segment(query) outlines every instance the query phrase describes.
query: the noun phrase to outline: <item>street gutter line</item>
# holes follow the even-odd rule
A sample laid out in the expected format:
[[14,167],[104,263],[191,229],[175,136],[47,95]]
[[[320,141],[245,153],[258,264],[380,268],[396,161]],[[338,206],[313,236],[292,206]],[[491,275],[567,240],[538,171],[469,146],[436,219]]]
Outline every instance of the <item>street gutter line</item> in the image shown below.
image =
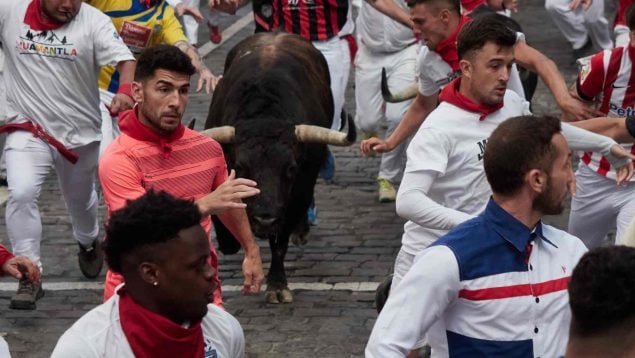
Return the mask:
[[[346,282],[330,284],[328,283],[305,283],[299,282],[297,283],[289,283],[288,285],[291,290],[324,291],[341,291],[364,292],[370,292],[375,291],[380,282]],[[103,290],[103,283],[99,282],[44,282],[42,287],[46,290],[51,291],[82,290]],[[0,292],[5,291],[16,292],[18,284],[14,282],[0,282]],[[237,292],[241,290],[243,286],[235,285],[222,285],[222,291],[227,292]]]
[[222,45],[231,38],[237,33],[253,21],[253,12],[249,10],[249,12],[222,32],[222,39],[219,44],[215,44],[209,41],[202,46],[198,49],[199,54],[201,57],[205,57],[213,51]]

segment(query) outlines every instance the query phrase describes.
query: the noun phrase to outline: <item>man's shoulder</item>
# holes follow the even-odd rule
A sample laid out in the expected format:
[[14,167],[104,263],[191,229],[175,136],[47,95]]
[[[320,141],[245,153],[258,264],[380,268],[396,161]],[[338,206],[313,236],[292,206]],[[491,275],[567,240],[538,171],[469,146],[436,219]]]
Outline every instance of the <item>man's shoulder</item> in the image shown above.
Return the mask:
[[582,240],[566,231],[557,228],[550,225],[542,224],[543,236],[548,240],[564,251],[569,253],[580,252],[585,252],[588,250],[582,241]]
[[65,334],[65,336],[71,336],[80,335],[85,342],[99,342],[104,335],[113,328],[119,328],[119,323],[118,304],[115,296],[92,309],[85,314],[70,327]]
[[202,321],[203,331],[204,334],[214,340],[219,344],[223,344],[229,350],[232,345],[240,345],[244,344],[244,337],[241,325],[235,317],[221,308],[213,304],[208,304],[208,312]]
[[182,139],[189,142],[190,141],[211,148],[214,152],[218,152],[218,151],[222,152],[222,148],[219,142],[201,133],[186,127]]

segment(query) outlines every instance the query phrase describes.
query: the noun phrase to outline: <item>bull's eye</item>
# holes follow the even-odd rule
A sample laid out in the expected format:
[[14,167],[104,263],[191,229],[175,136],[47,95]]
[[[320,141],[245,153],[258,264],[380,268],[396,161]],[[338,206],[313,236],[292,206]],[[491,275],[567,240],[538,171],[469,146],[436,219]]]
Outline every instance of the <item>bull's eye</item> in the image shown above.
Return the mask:
[[297,166],[296,164],[292,164],[287,167],[287,170],[286,174],[288,178],[292,178],[296,174],[297,170]]

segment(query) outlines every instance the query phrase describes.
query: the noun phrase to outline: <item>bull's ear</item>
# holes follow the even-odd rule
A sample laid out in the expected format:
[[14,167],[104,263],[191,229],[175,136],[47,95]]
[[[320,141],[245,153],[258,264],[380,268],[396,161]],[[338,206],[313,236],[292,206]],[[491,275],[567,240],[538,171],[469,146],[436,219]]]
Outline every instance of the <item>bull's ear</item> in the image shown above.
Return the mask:
[[143,93],[142,88],[143,86],[141,82],[133,81],[132,84],[132,96],[133,100],[137,103],[142,103],[143,101]]

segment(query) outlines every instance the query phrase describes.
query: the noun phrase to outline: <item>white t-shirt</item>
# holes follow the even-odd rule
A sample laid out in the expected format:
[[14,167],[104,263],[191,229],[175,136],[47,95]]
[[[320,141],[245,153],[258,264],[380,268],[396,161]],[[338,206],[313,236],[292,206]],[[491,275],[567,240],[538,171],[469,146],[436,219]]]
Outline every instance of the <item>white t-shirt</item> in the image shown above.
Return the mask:
[[[512,91],[506,91],[503,109],[487,116],[483,121],[479,120],[480,114],[464,110],[443,101],[425,120],[411,141],[407,151],[406,173],[424,170],[434,171],[438,173],[428,192],[428,197],[441,205],[472,215],[478,214],[486,207],[491,191],[483,170],[483,154],[487,140],[498,124],[511,117],[530,114],[529,103]],[[448,231],[446,230],[436,230],[423,227],[409,220],[405,225],[401,249],[414,256]]]
[[[119,313],[119,295],[115,294],[107,301],[91,310],[74,323],[60,338],[51,356],[53,358],[80,358],[101,357],[134,358],[134,355],[121,327]],[[238,321],[230,314],[212,304],[208,304],[208,314],[203,318],[202,327],[205,343],[205,351],[203,357],[234,358],[244,356],[244,334]]]
[[[415,42],[413,31],[400,23],[383,14],[364,1],[361,6],[360,13],[356,20],[357,24],[358,35],[365,46],[374,52],[383,52],[390,53],[402,50]],[[396,4],[407,12],[409,11],[404,0],[395,0]]]
[[[418,90],[424,96],[429,96],[436,95],[443,87],[454,79],[460,76],[460,71],[453,71],[450,65],[442,59],[439,54],[431,50],[426,46],[422,46],[419,55],[416,67],[417,75],[419,79]],[[516,65],[514,64],[508,81],[507,88],[514,91],[522,97],[524,97],[524,92],[518,71]],[[518,32],[516,35],[516,42],[525,41],[524,34]]]
[[84,2],[74,20],[57,29],[46,31],[33,30],[23,22],[30,1],[0,0],[0,39],[3,43],[6,58],[4,71],[8,104],[7,113],[9,123],[16,122],[33,121],[41,126],[50,134],[70,148],[82,146],[101,139],[99,100],[97,82],[100,65],[116,65],[119,61],[135,60],[128,48],[120,39],[109,17]]

